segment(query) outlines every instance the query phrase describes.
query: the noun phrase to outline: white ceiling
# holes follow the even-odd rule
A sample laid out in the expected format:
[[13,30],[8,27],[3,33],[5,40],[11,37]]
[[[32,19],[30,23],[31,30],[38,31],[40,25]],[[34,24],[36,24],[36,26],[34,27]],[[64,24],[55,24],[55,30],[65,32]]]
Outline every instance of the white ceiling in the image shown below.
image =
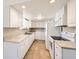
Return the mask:
[[30,19],[35,19],[33,18],[41,14],[45,19],[48,18],[49,18],[53,17],[58,10],[66,4],[67,0],[55,0],[55,3],[50,4],[49,1],[51,0],[30,0],[32,1],[27,1],[26,3],[26,1],[12,5],[19,11],[22,12],[22,10],[21,6],[24,5],[26,6],[26,12],[24,13],[28,14],[26,15],[32,18]]

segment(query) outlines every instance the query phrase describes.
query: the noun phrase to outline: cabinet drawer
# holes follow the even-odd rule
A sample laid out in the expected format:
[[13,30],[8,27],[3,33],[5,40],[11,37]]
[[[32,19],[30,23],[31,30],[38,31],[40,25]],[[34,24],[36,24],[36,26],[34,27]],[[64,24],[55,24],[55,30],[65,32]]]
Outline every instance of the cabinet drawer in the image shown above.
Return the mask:
[[58,55],[59,54],[63,51],[61,51],[61,47],[59,45],[55,44],[55,51]]

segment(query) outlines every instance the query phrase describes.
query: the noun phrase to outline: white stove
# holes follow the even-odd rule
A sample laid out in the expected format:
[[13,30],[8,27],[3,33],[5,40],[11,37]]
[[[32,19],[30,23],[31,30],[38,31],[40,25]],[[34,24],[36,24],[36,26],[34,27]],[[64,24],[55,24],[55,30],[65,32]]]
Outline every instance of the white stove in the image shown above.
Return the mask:
[[[61,40],[61,39],[65,41],[72,41],[75,42],[75,36],[77,35],[75,33],[71,33],[71,32],[61,32],[61,36],[53,36],[54,38],[52,38],[51,36],[49,36],[49,45],[48,45],[49,46],[49,51],[51,56],[51,59],[54,59],[54,43],[55,43],[54,40]],[[55,37],[57,37],[55,38]],[[56,39],[57,38],[57,39]],[[63,39],[62,38],[63,38]]]

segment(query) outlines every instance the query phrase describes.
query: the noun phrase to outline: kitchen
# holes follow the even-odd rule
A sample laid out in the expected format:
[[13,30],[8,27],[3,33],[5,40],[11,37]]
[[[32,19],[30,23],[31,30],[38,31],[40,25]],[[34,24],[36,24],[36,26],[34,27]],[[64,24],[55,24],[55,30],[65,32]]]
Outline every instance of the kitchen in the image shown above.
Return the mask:
[[3,27],[4,25],[3,32],[3,44],[4,50],[3,55],[4,59],[76,59],[76,7],[76,1],[74,0],[8,0],[4,0],[4,15],[3,20],[4,18]]

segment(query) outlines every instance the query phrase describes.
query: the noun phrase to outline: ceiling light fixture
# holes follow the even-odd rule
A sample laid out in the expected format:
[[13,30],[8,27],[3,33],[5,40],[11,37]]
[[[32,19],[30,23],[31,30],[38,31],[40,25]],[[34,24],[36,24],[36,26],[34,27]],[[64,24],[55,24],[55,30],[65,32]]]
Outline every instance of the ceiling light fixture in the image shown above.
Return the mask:
[[22,6],[23,9],[27,7],[23,6]]
[[54,3],[55,1],[56,0],[51,0],[50,3]]

